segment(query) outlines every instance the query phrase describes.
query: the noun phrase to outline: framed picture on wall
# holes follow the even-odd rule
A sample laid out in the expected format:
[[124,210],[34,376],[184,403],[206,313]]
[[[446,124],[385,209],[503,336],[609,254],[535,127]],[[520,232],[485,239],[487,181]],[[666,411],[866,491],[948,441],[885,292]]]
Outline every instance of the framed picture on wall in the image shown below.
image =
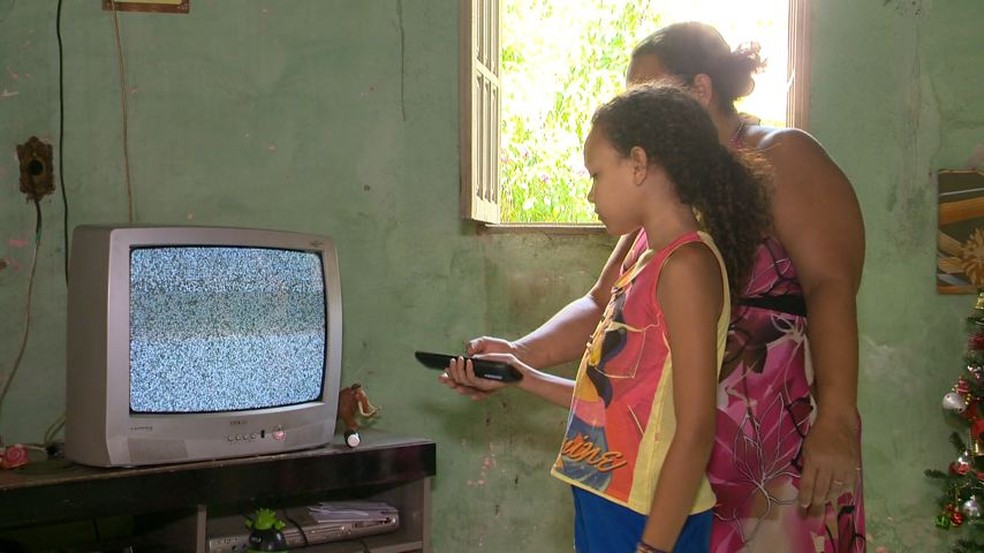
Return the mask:
[[189,4],[190,0],[102,0],[102,6],[104,10],[129,11],[157,12],[162,13],[189,13]]
[[940,170],[938,174],[938,243],[936,280],[938,292],[946,294],[972,294],[984,288],[984,172],[977,170]]

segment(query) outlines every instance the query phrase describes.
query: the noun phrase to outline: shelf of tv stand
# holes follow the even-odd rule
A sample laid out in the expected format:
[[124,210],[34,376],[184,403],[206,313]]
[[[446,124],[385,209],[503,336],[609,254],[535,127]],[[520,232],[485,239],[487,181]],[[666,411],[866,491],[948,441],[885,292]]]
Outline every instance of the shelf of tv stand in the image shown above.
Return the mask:
[[[400,530],[362,539],[373,553],[391,553],[429,550],[429,484],[436,471],[436,445],[429,439],[403,437],[364,428],[361,445],[353,449],[340,445],[270,455],[146,467],[105,469],[70,464],[46,471],[44,463],[31,464],[12,471],[0,471],[0,536],[72,522],[124,516],[134,517],[135,538],[144,543],[167,543],[177,551],[206,553],[208,521],[224,516],[240,516],[258,507],[281,508],[308,504],[330,499],[371,498],[390,502],[400,510]],[[303,551],[313,553],[343,553],[364,551],[363,543],[355,541],[310,546]],[[344,444],[337,435],[334,444]]]

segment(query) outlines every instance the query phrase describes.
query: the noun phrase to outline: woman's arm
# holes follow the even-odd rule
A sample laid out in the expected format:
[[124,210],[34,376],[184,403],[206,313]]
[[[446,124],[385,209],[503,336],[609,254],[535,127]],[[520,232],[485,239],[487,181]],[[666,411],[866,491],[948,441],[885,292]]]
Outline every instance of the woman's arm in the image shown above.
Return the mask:
[[[512,352],[523,362],[536,367],[549,367],[562,363],[577,360],[583,354],[585,346],[609,301],[612,287],[620,272],[621,263],[631,248],[636,232],[621,237],[609,257],[596,282],[586,295],[574,300],[536,329],[511,344]],[[466,349],[470,354],[475,354],[499,350],[485,347],[485,338],[479,338],[469,343]]]
[[859,205],[850,182],[817,142],[807,134],[795,129],[772,131],[762,141],[758,148],[770,160],[775,172],[775,189],[773,193],[773,212],[776,235],[788,253],[798,273],[807,305],[808,321],[807,332],[814,371],[817,400],[817,418],[804,443],[804,469],[801,482],[800,501],[804,507],[833,500],[842,492],[853,490],[860,461],[857,434],[858,329],[855,299],[860,283],[864,258],[864,230]]
[[[547,367],[578,359],[583,353],[586,343],[601,317],[610,297],[612,287],[620,272],[622,261],[631,249],[636,233],[631,233],[620,238],[608,259],[597,281],[587,294],[571,302],[535,330],[514,342],[488,336],[473,339],[466,344],[465,353],[470,356],[491,353],[511,353],[527,364],[538,367]],[[453,390],[478,401],[496,390],[475,388],[442,374],[439,381]]]
[[650,513],[641,538],[645,543],[662,550],[671,551],[692,508],[709,460],[714,443],[718,365],[717,350],[717,327],[723,304],[723,288],[724,276],[713,253],[702,244],[694,243],[683,246],[671,255],[662,269],[657,290],[657,298],[664,314],[672,360],[672,383],[676,430],[660,473]]

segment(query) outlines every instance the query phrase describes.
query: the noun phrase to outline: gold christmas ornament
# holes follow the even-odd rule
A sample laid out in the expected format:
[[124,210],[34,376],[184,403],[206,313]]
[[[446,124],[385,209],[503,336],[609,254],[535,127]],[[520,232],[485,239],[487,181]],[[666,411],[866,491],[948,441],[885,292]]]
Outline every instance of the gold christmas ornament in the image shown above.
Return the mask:
[[984,441],[980,440],[974,440],[973,445],[973,456],[978,457],[984,456]]

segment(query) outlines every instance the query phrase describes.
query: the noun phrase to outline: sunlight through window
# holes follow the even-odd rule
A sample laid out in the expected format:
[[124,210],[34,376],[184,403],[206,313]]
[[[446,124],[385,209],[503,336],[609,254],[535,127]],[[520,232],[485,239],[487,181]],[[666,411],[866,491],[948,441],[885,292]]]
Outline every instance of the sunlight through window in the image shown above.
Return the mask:
[[768,64],[765,71],[756,76],[753,94],[736,105],[739,110],[753,115],[769,126],[784,126],[786,121],[788,35],[787,28],[789,0],[689,0],[682,2],[643,0],[562,0],[501,0],[501,110],[499,159],[500,221],[508,223],[597,223],[594,213],[586,199],[589,183],[583,169],[581,148],[594,109],[622,90],[630,53],[636,43],[663,25],[679,21],[696,20],[714,25],[733,48],[745,42],[757,41]]

